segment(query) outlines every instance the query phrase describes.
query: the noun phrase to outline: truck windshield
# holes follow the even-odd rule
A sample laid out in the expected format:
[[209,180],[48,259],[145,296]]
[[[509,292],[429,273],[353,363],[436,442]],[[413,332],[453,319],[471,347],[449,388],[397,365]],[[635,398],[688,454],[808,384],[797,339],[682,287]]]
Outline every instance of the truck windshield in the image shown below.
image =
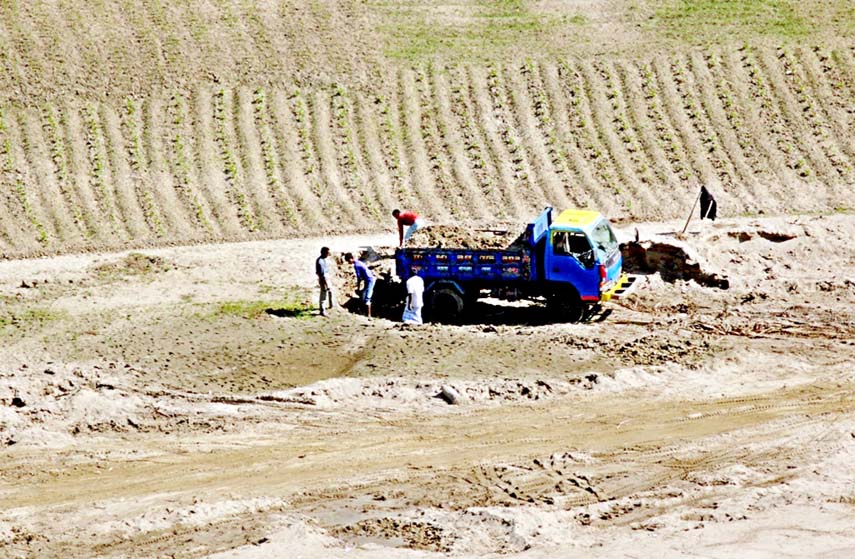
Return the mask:
[[617,240],[607,220],[603,220],[591,231],[591,239],[596,247],[604,253],[609,254],[615,250],[618,246]]
[[593,251],[590,243],[586,235],[580,231],[566,231],[558,230],[553,233],[553,254],[560,256],[572,256],[578,260],[584,267],[589,268],[594,265]]

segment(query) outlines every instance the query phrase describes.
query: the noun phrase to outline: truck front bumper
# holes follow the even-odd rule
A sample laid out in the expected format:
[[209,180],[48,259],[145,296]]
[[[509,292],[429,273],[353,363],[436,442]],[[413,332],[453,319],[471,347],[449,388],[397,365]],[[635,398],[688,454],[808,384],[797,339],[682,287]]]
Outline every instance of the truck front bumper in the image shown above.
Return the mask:
[[616,283],[600,294],[600,302],[607,302],[613,298],[617,299],[627,295],[634,286],[638,276],[629,276],[626,274],[622,274]]

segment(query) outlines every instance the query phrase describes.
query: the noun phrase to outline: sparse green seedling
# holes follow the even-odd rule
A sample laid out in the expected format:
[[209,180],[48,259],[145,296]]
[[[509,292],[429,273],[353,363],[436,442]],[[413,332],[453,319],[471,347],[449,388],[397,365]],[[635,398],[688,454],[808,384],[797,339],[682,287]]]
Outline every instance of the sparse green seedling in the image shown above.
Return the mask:
[[165,227],[156,208],[156,204],[153,196],[149,190],[142,190],[142,207],[144,216],[147,222],[152,226],[157,237],[163,237],[166,233]]
[[239,161],[232,150],[229,140],[227,124],[227,101],[234,102],[231,98],[227,99],[225,89],[218,89],[214,96],[215,137],[219,148],[226,182],[228,186],[227,193],[237,208],[238,217],[242,225],[252,233],[259,228],[259,223],[249,204],[246,196],[241,189],[239,171]]
[[0,312],[0,333],[7,335],[11,328],[26,329],[43,326],[48,323],[54,322],[68,317],[65,312],[45,307],[33,306],[26,306],[22,308],[3,308]]
[[279,177],[280,169],[274,135],[269,122],[267,100],[264,89],[258,88],[253,91],[252,105],[256,127],[259,131],[259,135],[265,175],[268,185],[276,200],[276,204],[284,216],[285,220],[290,226],[295,227],[297,223],[296,209]]
[[90,168],[90,174],[93,190],[97,196],[96,201],[101,206],[101,210],[115,228],[116,219],[112,197],[108,190],[104,175],[105,160],[107,156],[97,108],[90,103],[84,110],[84,121],[86,129],[86,139]]
[[201,313],[201,318],[212,321],[228,315],[253,320],[268,316],[287,318],[307,318],[313,315],[313,307],[305,298],[298,295],[293,295],[279,300],[242,300],[221,302],[214,305],[204,305],[208,308]]

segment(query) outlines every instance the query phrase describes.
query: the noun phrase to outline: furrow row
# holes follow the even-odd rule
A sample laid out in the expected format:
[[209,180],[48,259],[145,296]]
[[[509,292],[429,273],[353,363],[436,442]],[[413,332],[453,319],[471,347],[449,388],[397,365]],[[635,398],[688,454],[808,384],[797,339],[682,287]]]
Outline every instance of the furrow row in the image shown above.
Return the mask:
[[[212,83],[132,95],[118,100],[74,99],[23,105],[0,100],[0,250],[8,256],[134,244],[302,235],[387,229],[391,207],[412,208],[434,222],[526,218],[546,205],[597,208],[615,216],[651,219],[674,217],[689,208],[701,184],[720,195],[721,214],[797,211],[831,211],[848,208],[847,194],[855,177],[855,142],[847,132],[855,119],[855,65],[852,50],[802,47],[745,47],[716,47],[647,59],[530,60],[469,66],[432,63],[398,70],[378,80],[374,87],[318,84],[296,89],[291,86],[222,87]],[[102,13],[100,17],[139,20],[169,39],[177,36],[166,3],[155,2]],[[58,22],[34,37],[8,25],[2,43],[13,55],[16,42],[54,44],[64,29]],[[259,12],[235,30],[262,44],[276,43]],[[22,10],[21,18],[46,17],[55,8],[43,4]],[[38,66],[46,54],[29,54],[24,62]],[[155,37],[140,37],[142,49],[154,48]],[[169,45],[160,46],[158,57],[169,56]]]

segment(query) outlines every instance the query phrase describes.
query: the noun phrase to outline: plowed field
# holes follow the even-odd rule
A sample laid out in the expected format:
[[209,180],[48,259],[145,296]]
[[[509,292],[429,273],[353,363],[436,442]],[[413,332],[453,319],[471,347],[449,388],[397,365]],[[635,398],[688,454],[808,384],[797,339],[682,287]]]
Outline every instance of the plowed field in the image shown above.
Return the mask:
[[855,147],[849,133],[853,124],[855,57],[845,38],[855,21],[845,2],[569,2],[462,2],[456,6],[377,2],[250,3],[233,1],[176,3],[151,1],[118,3],[10,2],[0,12],[0,69],[0,253],[10,256],[220,240],[383,230],[394,207],[411,208],[437,222],[478,219],[525,219],[545,205],[593,207],[615,216],[649,219],[673,218],[685,211],[701,183],[713,190],[728,215],[834,211],[851,207]]

